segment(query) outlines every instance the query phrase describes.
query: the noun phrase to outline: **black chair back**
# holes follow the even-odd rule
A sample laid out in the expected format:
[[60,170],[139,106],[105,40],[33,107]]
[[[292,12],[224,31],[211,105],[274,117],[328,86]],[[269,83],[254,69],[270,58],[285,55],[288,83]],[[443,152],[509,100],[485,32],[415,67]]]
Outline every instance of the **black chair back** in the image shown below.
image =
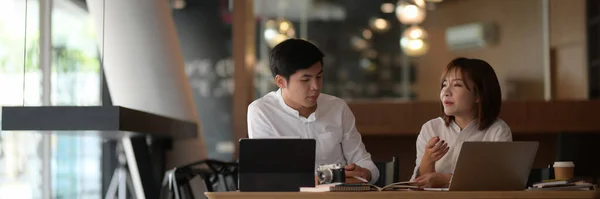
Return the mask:
[[162,184],[160,198],[163,199],[174,199],[195,198],[192,187],[190,183],[192,179],[200,177],[203,182],[205,191],[210,192],[218,192],[233,191],[237,190],[238,172],[238,163],[224,162],[216,160],[203,160],[179,167],[177,167],[166,172]]
[[385,186],[392,183],[399,182],[398,173],[399,164],[397,158],[392,156],[392,160],[388,162],[375,162],[375,164],[379,170],[380,175],[378,181],[376,181],[375,185],[381,187]]

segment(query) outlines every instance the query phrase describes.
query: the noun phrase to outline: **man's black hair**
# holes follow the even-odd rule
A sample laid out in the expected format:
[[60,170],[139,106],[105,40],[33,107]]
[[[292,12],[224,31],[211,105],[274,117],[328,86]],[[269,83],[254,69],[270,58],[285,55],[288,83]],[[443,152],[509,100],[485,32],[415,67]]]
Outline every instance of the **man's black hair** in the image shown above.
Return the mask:
[[288,81],[289,77],[297,71],[300,70],[309,68],[316,63],[319,62],[323,65],[323,59],[324,55],[318,47],[308,41],[300,39],[289,39],[280,43],[273,48],[270,53],[270,68],[274,78],[277,75],[283,76]]

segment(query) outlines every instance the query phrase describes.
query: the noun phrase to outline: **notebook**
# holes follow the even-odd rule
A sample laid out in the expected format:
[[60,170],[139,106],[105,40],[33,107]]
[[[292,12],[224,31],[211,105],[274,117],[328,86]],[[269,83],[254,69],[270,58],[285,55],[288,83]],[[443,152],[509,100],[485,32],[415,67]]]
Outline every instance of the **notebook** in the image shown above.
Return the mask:
[[390,184],[383,187],[379,187],[375,185],[369,184],[348,184],[338,183],[319,185],[315,187],[301,187],[299,192],[355,192],[378,191],[388,191],[403,190],[420,189],[414,182],[410,182],[406,181],[407,182],[399,182]]
[[571,183],[569,184],[562,185],[558,185],[543,187],[530,187],[526,190],[529,191],[556,191],[560,190],[569,191],[578,191],[595,190],[596,186],[592,184],[588,183]]
[[537,190],[595,190],[596,186],[593,184],[580,180],[571,179],[571,180],[552,181],[548,182],[542,182],[533,184],[532,186],[527,189],[528,191]]

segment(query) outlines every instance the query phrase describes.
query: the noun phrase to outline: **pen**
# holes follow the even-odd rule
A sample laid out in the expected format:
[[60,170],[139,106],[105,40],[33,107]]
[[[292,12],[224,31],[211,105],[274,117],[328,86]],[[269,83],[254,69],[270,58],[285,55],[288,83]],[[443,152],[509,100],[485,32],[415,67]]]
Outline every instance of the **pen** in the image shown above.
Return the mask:
[[364,178],[357,176],[351,176],[354,178],[366,183],[368,183],[368,181]]

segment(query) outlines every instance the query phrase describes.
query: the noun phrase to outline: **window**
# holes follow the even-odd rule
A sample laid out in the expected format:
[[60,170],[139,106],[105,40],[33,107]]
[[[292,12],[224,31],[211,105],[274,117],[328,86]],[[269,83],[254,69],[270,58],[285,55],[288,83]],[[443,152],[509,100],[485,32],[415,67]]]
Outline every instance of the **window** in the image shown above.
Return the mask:
[[[0,136],[0,198],[7,198],[18,194],[22,198],[42,198],[44,182],[42,176],[43,171],[51,171],[52,198],[101,198],[101,138],[68,135],[57,132],[51,136],[51,165],[43,165],[42,158],[44,149],[41,144],[44,139],[41,132],[17,132],[1,131]],[[70,1],[54,1],[52,13],[52,38],[51,105],[87,106],[100,105],[100,66],[95,34],[88,12]],[[34,106],[42,105],[41,97],[42,89],[42,72],[39,66],[39,10],[40,0],[0,0],[0,97],[0,106]]]

